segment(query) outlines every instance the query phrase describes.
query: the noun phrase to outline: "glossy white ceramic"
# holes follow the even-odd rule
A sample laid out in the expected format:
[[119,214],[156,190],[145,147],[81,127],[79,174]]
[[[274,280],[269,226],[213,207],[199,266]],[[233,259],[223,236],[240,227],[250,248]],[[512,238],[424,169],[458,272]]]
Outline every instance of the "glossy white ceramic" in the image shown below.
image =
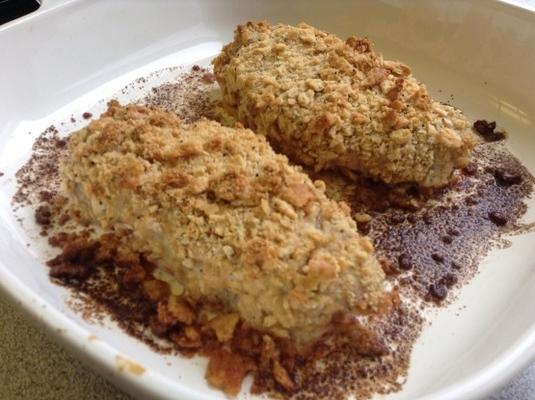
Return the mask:
[[[535,14],[531,11],[498,1],[399,1],[389,0],[367,1],[221,1],[45,0],[37,13],[0,27],[0,170],[6,174],[0,178],[0,286],[37,320],[110,379],[138,398],[185,399],[225,399],[222,394],[209,388],[204,381],[204,359],[187,360],[156,354],[109,323],[94,325],[88,323],[66,305],[67,291],[50,283],[44,265],[47,250],[33,232],[29,219],[21,226],[12,212],[10,200],[15,188],[14,174],[29,156],[32,143],[37,134],[49,125],[89,110],[98,113],[104,105],[99,100],[108,98],[131,80],[161,68],[176,65],[206,64],[231,37],[235,24],[252,19],[291,23],[304,21],[343,36],[352,34],[367,35],[388,58],[397,58],[412,66],[415,75],[427,85],[433,95],[440,100],[451,100],[470,117],[496,120],[511,133],[508,142],[514,153],[534,172],[535,168],[535,133],[533,127],[535,116]],[[461,293],[454,305],[431,316],[432,325],[426,328],[415,349],[408,379],[402,391],[386,398],[391,399],[481,399],[503,383],[535,356],[535,315],[532,308],[535,303],[535,233],[513,238],[511,247],[493,252],[481,266],[481,272]],[[136,361],[147,370],[140,376],[118,371],[117,355]],[[530,201],[526,221],[535,221],[535,201]],[[173,77],[173,71],[160,79]]]

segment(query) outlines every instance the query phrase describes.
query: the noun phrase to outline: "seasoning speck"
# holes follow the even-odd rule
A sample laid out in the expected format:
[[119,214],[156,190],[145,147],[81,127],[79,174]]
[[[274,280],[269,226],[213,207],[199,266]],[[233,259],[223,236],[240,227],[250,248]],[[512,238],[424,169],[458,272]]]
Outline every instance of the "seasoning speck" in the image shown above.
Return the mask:
[[441,236],[443,237],[441,238],[443,242],[447,244],[451,244],[453,241],[453,240],[452,236],[447,235],[443,235],[445,236]]
[[438,300],[444,300],[447,296],[447,289],[444,285],[440,284],[431,284],[429,288],[429,292],[432,297]]
[[491,222],[492,222],[498,226],[502,226],[506,225],[507,221],[506,217],[500,212],[498,211],[493,211],[489,213],[488,216]]
[[447,234],[453,236],[459,236],[460,234],[459,230],[458,230],[455,228],[448,228],[447,230]]
[[412,262],[410,258],[411,257],[404,253],[398,257],[398,260],[399,268],[403,270],[409,270],[413,268]]
[[495,178],[498,184],[499,184],[503,186],[510,186],[519,184],[522,182],[522,178],[520,174],[516,172],[512,172],[504,169],[499,169],[494,172],[494,174]]
[[370,231],[370,223],[368,222],[357,222],[357,227],[360,233],[367,235]]
[[475,163],[470,163],[465,167],[464,166],[463,171],[465,174],[470,176],[475,174],[477,171],[477,167]]
[[440,263],[444,261],[444,256],[442,254],[435,252],[436,253],[432,253],[431,258],[435,261]]
[[37,208],[35,212],[35,219],[37,223],[37,224],[45,226],[50,224],[51,220],[51,212],[48,206],[42,205]]
[[405,215],[404,215],[400,213],[395,213],[397,214],[393,214],[390,218],[390,222],[394,225],[399,224],[405,221],[406,218]]
[[454,273],[447,273],[440,281],[440,282],[448,287],[450,287],[457,283],[458,281],[457,275]]

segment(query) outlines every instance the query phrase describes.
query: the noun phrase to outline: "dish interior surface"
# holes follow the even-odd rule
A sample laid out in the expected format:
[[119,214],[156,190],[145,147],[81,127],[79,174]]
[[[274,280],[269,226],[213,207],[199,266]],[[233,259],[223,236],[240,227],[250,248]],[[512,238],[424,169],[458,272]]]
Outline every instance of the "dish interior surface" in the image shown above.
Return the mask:
[[[124,93],[119,90],[137,78],[168,67],[199,65],[206,66],[231,37],[236,24],[258,19],[295,24],[303,21],[343,37],[353,34],[370,37],[377,50],[390,59],[399,59],[411,66],[416,77],[426,84],[433,98],[461,108],[470,119],[494,120],[508,132],[507,146],[533,174],[535,170],[533,120],[535,113],[535,80],[529,78],[535,66],[535,14],[498,2],[397,2],[388,0],[372,2],[267,2],[169,1],[136,2],[99,0],[90,2],[70,1],[45,3],[38,13],[0,28],[0,54],[5,54],[0,82],[0,169],[5,175],[0,178],[0,286],[85,358],[107,371],[105,375],[139,398],[152,395],[161,398],[226,398],[206,385],[204,377],[205,359],[186,359],[154,353],[147,346],[121,332],[112,322],[90,323],[66,304],[68,291],[51,283],[43,262],[52,254],[27,217],[22,227],[10,204],[16,185],[14,174],[30,156],[32,144],[37,135],[53,123],[64,134],[86,123],[81,116],[86,111],[99,115],[112,95],[123,103],[141,97],[147,89],[177,77],[181,69],[170,69],[149,78],[142,88],[132,88]],[[535,303],[535,249],[531,244],[535,237],[533,232],[510,238],[511,245],[494,251],[480,264],[480,273],[458,293],[458,298],[449,307],[431,312],[430,321],[414,348],[408,379],[402,391],[391,395],[387,399],[480,398],[502,384],[535,355],[535,322],[530,304]],[[118,371],[117,364],[118,353],[142,365],[146,371],[139,376]],[[524,222],[535,221],[535,201],[529,200]],[[57,123],[68,120],[72,114],[78,118],[76,124],[62,127]]]

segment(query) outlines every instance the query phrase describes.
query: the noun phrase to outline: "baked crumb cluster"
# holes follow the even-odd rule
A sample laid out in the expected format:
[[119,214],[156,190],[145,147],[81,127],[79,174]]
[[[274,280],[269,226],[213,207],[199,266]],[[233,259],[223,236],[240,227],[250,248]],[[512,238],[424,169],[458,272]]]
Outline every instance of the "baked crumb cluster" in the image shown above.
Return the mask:
[[453,170],[468,163],[470,151],[474,144],[469,122],[460,111],[431,99],[425,87],[412,76],[409,67],[397,61],[385,60],[373,50],[371,43],[366,38],[350,37],[344,42],[337,37],[304,24],[298,26],[270,25],[264,22],[249,22],[236,28],[234,39],[214,61],[214,71],[223,93],[224,104],[249,128],[268,137],[274,147],[298,162],[319,170],[337,167],[359,172],[390,184],[412,182],[429,187],[446,185]]
[[313,182],[296,167],[290,166],[286,157],[274,153],[264,137],[242,128],[227,128],[206,119],[186,126],[174,114],[137,105],[121,106],[113,100],[107,112],[70,137],[68,155],[61,168],[65,189],[72,207],[79,211],[82,218],[127,237],[131,247],[144,254],[176,282],[175,293],[193,303],[202,302],[220,303],[227,312],[236,313],[252,327],[301,344],[315,340],[327,330],[335,312],[377,311],[383,299],[383,272],[373,254],[373,247],[368,239],[359,235],[346,205],[327,199],[322,181]]

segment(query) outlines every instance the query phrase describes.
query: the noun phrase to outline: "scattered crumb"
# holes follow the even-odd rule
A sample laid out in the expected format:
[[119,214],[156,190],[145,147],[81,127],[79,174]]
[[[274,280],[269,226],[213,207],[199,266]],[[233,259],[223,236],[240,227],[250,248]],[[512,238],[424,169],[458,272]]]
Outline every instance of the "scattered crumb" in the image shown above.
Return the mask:
[[126,372],[136,376],[140,376],[144,374],[146,370],[141,365],[126,358],[120,355],[116,355],[116,364],[119,372]]

